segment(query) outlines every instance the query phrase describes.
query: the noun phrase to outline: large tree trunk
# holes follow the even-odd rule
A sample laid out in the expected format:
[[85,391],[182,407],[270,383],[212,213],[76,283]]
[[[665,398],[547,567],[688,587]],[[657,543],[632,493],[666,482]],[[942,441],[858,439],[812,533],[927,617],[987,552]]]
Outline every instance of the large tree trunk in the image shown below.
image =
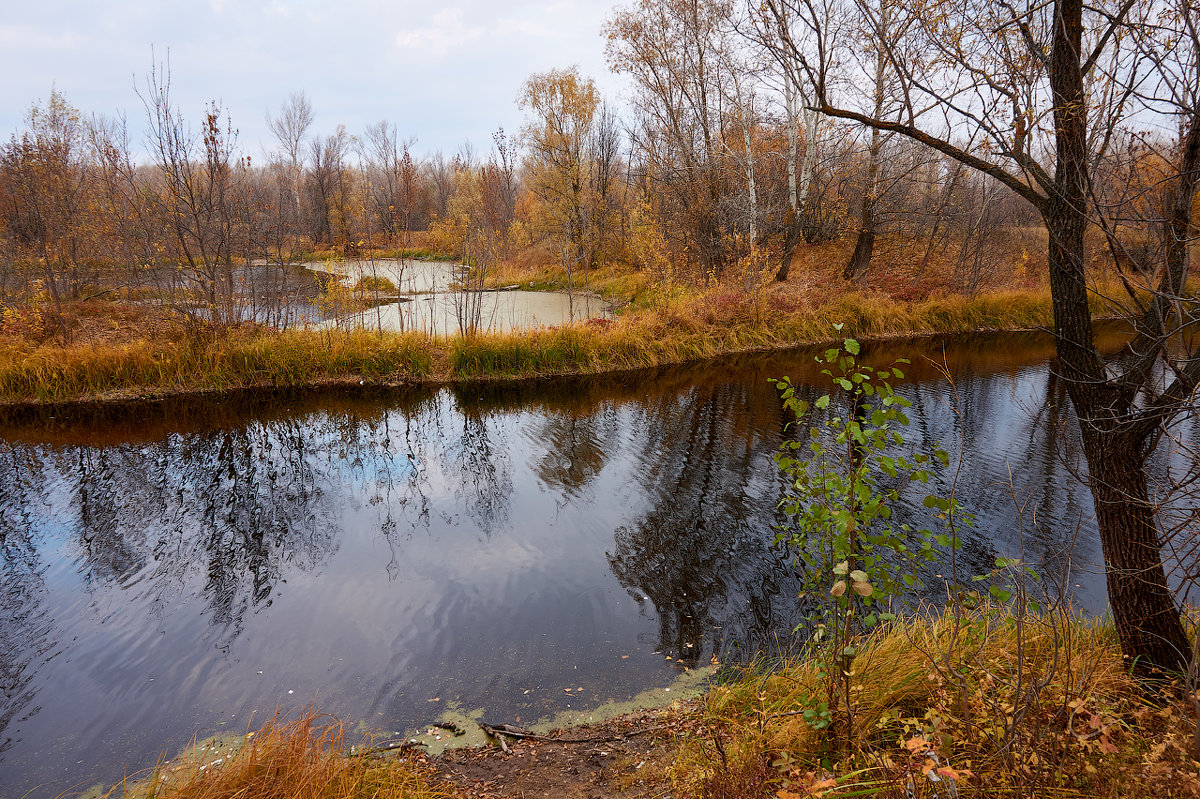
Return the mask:
[[[1106,378],[1105,367],[1095,347],[1084,272],[1084,234],[1087,222],[1082,201],[1063,201],[1062,195],[1047,201],[1045,221],[1050,235],[1049,268],[1054,308],[1057,369],[1064,380],[1079,421],[1105,563],[1109,602],[1124,655],[1137,675],[1145,677],[1186,670],[1190,646],[1166,580],[1153,508],[1148,499],[1144,440],[1132,438],[1127,431],[1133,422],[1122,407],[1121,389]],[[1060,184],[1065,195],[1074,188]]]
[[[852,255],[843,272],[844,279],[851,280],[865,273],[870,264],[876,233],[876,207],[881,151],[884,140],[879,129],[872,127],[868,156],[868,167],[861,208],[859,235]],[[874,80],[874,119],[882,118],[885,105],[887,72],[888,64],[885,47],[877,44]],[[878,33],[886,39],[889,25],[889,8],[887,4],[881,4]]]
[[1129,433],[1133,426],[1131,397],[1110,378],[1095,344],[1085,274],[1085,233],[1087,225],[1087,113],[1080,56],[1082,49],[1082,0],[1058,0],[1050,72],[1056,133],[1056,164],[1053,193],[1041,206],[1049,238],[1049,275],[1052,294],[1058,367],[1078,416],[1105,561],[1110,604],[1124,656],[1139,675],[1185,670],[1190,647],[1166,581],[1153,509],[1148,501],[1143,434]]
[[1115,624],[1129,668],[1142,677],[1162,676],[1161,672],[1181,672],[1186,670],[1190,652],[1190,645],[1167,582],[1161,556],[1161,544],[1148,494],[1142,442],[1131,441],[1118,433],[1085,427],[1084,445],[1089,467],[1091,488],[1106,566],[1107,587]]
[[[860,214],[860,226],[855,248],[843,272],[843,279],[852,280],[864,274],[870,265],[876,233],[876,197],[879,175],[880,157],[883,141],[880,132],[876,129],[872,129],[867,172]],[[882,111],[882,90],[877,88],[876,107],[877,117]]]

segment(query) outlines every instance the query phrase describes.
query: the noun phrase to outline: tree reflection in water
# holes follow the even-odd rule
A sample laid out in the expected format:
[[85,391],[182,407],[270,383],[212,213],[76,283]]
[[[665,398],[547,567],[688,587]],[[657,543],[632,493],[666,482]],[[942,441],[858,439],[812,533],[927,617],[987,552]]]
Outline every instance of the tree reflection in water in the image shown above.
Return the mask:
[[648,512],[634,523],[617,529],[609,562],[616,577],[635,600],[651,602],[658,629],[655,648],[691,668],[721,650],[725,640],[752,651],[788,629],[788,614],[775,606],[781,601],[791,611],[796,593],[785,552],[771,545],[781,482],[769,465],[769,455],[778,446],[782,415],[778,403],[758,386],[729,383],[696,387],[678,396],[656,398],[643,407],[640,427],[647,431],[640,458],[654,499]]

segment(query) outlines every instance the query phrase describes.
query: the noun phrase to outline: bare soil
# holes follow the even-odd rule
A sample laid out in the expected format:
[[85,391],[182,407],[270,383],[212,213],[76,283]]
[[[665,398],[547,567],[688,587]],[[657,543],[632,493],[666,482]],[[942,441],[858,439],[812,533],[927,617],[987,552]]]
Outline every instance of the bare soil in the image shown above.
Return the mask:
[[429,761],[439,776],[477,799],[530,799],[545,797],[568,799],[598,799],[670,796],[669,768],[675,760],[678,738],[687,734],[689,714],[674,710],[641,711],[602,722],[523,740],[507,739],[506,750],[499,745],[469,749],[450,749]]

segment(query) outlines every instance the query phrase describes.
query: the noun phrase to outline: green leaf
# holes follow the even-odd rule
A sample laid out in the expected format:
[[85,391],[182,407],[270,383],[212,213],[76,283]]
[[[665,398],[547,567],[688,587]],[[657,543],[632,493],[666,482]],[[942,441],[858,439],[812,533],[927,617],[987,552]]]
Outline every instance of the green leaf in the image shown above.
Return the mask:
[[855,339],[847,338],[844,342],[844,347],[847,352],[857,356],[860,352],[860,345]]
[[993,585],[989,587],[989,594],[1000,602],[1006,602],[1012,597],[1012,592],[999,586]]
[[830,399],[829,395],[823,395],[814,402],[814,406],[819,409],[823,410],[827,408],[830,403]]

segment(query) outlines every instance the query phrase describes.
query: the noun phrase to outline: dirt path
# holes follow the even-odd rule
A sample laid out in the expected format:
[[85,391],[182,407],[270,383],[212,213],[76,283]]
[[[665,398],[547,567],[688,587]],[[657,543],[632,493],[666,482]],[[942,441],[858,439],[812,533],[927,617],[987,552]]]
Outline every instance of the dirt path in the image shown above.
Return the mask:
[[506,751],[499,745],[473,749],[450,749],[430,761],[441,777],[480,799],[553,797],[564,799],[598,799],[671,796],[668,769],[675,759],[678,737],[686,733],[686,714],[678,712],[644,711],[593,724],[526,739],[506,738]]

